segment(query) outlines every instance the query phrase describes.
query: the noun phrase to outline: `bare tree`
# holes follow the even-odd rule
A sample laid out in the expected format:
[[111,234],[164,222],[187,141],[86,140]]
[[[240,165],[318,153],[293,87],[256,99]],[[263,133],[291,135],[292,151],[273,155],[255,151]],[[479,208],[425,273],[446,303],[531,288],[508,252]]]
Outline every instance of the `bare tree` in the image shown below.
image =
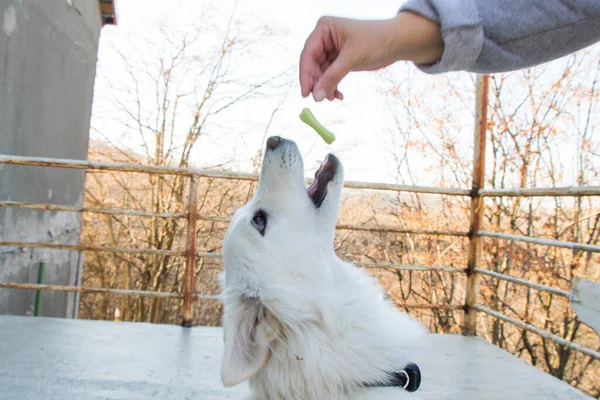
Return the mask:
[[[105,127],[95,129],[108,145],[98,147],[92,157],[105,160],[165,166],[193,167],[194,154],[202,138],[214,132],[227,135],[221,116],[227,111],[241,106],[243,102],[267,94],[283,99],[291,78],[291,67],[284,67],[273,76],[251,76],[241,67],[244,57],[252,57],[253,46],[272,33],[267,27],[248,30],[236,19],[234,9],[224,29],[212,24],[212,13],[209,9],[194,24],[182,27],[165,21],[156,26],[157,36],[149,39],[136,36],[132,42],[140,44],[134,49],[130,43],[113,43],[119,63],[112,68],[124,72],[124,80],[113,74],[101,77],[106,91],[99,93],[99,97],[109,100],[95,112],[96,124]],[[165,250],[164,254],[139,254],[135,255],[99,254],[86,258],[84,279],[100,279],[103,286],[182,293],[184,259],[176,254],[169,254],[183,249],[186,225],[184,215],[187,211],[188,178],[181,176],[112,173],[108,175],[90,174],[88,182],[85,201],[90,206],[140,209],[163,215],[179,215],[179,217],[138,217],[105,215],[87,218],[84,235],[91,241],[98,241],[101,231],[109,246]],[[124,298],[120,305],[124,320],[159,322],[177,320],[175,303],[157,298],[150,300]],[[237,201],[243,185],[201,180],[198,194],[201,213],[227,212]],[[206,251],[218,250],[225,226],[222,222],[199,223],[198,246]],[[103,297],[100,317],[110,318],[115,306]],[[114,131],[106,132],[106,126],[124,130],[125,134],[117,138]],[[196,268],[196,276],[200,275],[206,260],[200,259]],[[88,296],[83,299],[95,304],[103,296]],[[226,167],[227,160],[203,167]],[[227,141],[234,143],[237,138],[229,134]],[[82,310],[93,310],[93,306],[84,306]]]
[[[600,167],[597,154],[600,141],[592,134],[600,129],[598,85],[599,67],[597,60],[600,49],[596,47],[551,65],[492,77],[489,115],[486,187],[499,188],[597,184]],[[399,173],[406,179],[414,180],[414,160],[421,162],[419,181],[426,179],[424,171],[434,173],[438,184],[469,188],[471,175],[470,152],[460,135],[466,132],[469,140],[473,128],[460,119],[454,107],[472,107],[472,83],[452,77],[437,85],[432,95],[418,99],[409,79],[399,82],[388,79],[389,96],[396,120],[396,129],[390,133]],[[594,244],[598,243],[600,217],[597,202],[590,198],[577,199],[501,197],[486,200],[485,229],[522,235],[537,236]],[[485,240],[483,261],[488,269],[568,290],[574,274],[600,281],[597,255],[501,240]],[[481,287],[482,301],[490,307],[533,324],[564,338],[584,343],[591,347],[600,347],[600,342],[590,329],[580,323],[565,299],[491,278],[484,278]],[[592,359],[494,318],[481,318],[481,333],[494,343],[593,395],[600,389],[592,377],[599,367]],[[458,200],[431,203],[424,207],[422,201],[414,202],[420,210],[419,227],[428,223],[427,213],[435,213],[442,223],[450,223],[458,217],[467,222],[467,208]],[[439,298],[438,290],[456,294],[464,289],[447,283],[435,286],[432,280],[422,299]],[[396,213],[401,220],[416,222],[404,205]],[[412,245],[413,259],[424,261],[432,260],[433,252],[427,258]],[[445,265],[458,261],[449,252],[438,260]],[[438,103],[438,99],[452,99],[451,104]],[[466,254],[461,246],[457,246],[458,253]]]

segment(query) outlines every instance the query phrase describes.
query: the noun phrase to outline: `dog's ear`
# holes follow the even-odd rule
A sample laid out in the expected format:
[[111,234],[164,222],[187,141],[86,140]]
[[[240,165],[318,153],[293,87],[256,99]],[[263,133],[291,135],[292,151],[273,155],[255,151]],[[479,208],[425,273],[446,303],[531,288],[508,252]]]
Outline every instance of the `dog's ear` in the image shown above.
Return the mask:
[[233,386],[253,376],[266,362],[270,354],[269,343],[277,334],[273,329],[272,319],[258,298],[243,296],[229,298],[225,303],[223,320],[224,336],[224,354],[221,373],[222,382],[226,386]]

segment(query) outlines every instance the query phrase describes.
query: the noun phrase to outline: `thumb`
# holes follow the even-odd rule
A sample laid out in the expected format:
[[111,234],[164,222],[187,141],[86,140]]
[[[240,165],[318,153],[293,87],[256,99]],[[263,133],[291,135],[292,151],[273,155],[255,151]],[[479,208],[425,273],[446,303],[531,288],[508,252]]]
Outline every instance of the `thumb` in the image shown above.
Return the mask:
[[341,52],[326,70],[317,82],[314,89],[313,94],[315,101],[321,101],[330,95],[334,94],[341,80],[350,72],[352,65],[351,59],[346,52]]

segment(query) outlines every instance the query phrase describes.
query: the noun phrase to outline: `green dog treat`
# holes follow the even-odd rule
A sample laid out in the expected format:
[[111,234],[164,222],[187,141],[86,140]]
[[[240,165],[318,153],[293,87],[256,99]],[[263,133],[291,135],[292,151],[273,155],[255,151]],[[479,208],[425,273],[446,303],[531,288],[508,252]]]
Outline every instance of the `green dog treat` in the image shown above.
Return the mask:
[[309,108],[304,108],[300,115],[300,119],[305,123],[314,129],[322,138],[327,144],[332,144],[335,140],[335,135],[324,127],[324,126],[320,124],[312,113]]

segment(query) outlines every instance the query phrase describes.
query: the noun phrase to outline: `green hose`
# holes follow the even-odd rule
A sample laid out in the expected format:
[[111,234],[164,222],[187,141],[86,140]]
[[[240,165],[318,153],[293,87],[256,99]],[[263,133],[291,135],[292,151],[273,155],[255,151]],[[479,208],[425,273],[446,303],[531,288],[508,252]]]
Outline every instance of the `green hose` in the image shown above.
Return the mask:
[[[40,290],[36,290],[35,304],[34,311],[34,316],[36,317],[40,316],[41,311],[42,307],[42,291]],[[41,284],[40,285],[44,283],[45,271],[45,263],[41,262],[39,266],[37,284]]]

